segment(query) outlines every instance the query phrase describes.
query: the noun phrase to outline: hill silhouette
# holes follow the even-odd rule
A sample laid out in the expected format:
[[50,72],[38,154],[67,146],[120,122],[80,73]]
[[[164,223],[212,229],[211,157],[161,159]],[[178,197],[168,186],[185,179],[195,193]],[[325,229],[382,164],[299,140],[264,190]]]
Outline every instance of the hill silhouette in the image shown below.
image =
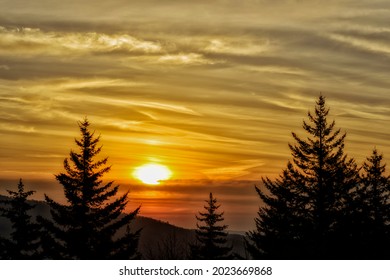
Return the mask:
[[[189,244],[195,243],[195,229],[188,229],[176,226],[166,222],[143,216],[137,216],[131,224],[131,229],[135,231],[142,228],[142,230],[139,242],[139,249],[143,259],[185,259],[189,257]],[[232,233],[228,235],[228,241],[233,247],[233,253],[237,255],[238,258],[248,258],[245,248],[244,235],[239,233]],[[48,204],[43,201],[30,200],[27,202],[35,206],[31,212],[32,217],[42,216],[42,217],[50,219],[50,209]],[[11,223],[5,218],[0,215],[0,236],[8,238],[11,231]],[[125,233],[125,227],[118,232],[118,237]],[[5,200],[9,199],[8,197],[0,195],[0,200]]]

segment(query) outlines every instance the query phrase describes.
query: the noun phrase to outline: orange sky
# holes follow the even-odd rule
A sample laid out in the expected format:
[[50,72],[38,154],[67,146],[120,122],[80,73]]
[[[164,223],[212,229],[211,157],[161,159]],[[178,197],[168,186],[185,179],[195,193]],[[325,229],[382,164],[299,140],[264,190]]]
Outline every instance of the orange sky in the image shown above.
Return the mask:
[[[0,192],[4,194],[4,189],[15,187],[20,176],[38,191],[37,198],[42,199],[44,192],[60,197],[61,188],[56,185],[53,174],[62,171],[62,161],[74,147],[73,139],[78,136],[77,122],[87,115],[104,146],[101,156],[108,156],[113,169],[106,178],[117,180],[123,190],[131,188],[132,208],[142,203],[142,214],[152,216],[188,227],[194,225],[195,212],[201,209],[209,191],[213,191],[225,208],[226,219],[234,230],[252,228],[258,204],[253,185],[263,176],[276,177],[290,157],[287,143],[292,141],[291,130],[303,136],[302,121],[320,93],[324,94],[331,109],[330,118],[336,120],[337,127],[347,132],[346,151],[360,164],[375,146],[389,159],[390,83],[390,40],[388,22],[389,3],[385,1],[364,1],[330,0],[324,6],[322,1],[260,1],[256,0],[176,1],[115,1],[3,0],[0,18]],[[159,163],[170,167],[173,172],[172,181],[165,185],[150,187],[140,184],[131,175],[136,167],[149,162]]]

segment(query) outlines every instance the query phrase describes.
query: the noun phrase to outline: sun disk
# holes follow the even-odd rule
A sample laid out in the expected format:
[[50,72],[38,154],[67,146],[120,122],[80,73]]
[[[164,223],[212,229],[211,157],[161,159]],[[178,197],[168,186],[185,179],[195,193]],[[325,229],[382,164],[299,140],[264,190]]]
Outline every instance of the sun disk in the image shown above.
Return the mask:
[[135,170],[133,174],[134,177],[139,180],[146,184],[152,185],[156,185],[160,184],[160,181],[169,179],[172,175],[172,173],[166,166],[158,164],[150,163],[137,167]]

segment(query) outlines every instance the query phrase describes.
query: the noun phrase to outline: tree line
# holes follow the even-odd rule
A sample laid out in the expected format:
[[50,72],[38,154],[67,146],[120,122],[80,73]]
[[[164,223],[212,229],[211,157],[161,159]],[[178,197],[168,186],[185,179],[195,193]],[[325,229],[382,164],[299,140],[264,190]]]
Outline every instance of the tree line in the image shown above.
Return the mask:
[[[386,166],[383,162],[383,156],[375,148],[360,168],[353,159],[348,157],[344,151],[346,134],[335,128],[335,122],[328,122],[329,109],[325,106],[325,98],[321,94],[316,103],[314,113],[308,112],[308,121],[303,121],[303,128],[308,135],[305,139],[292,132],[296,144],[289,144],[292,157],[277,179],[262,178],[263,188],[256,185],[255,189],[262,203],[255,219],[255,229],[246,233],[245,247],[252,259],[390,259],[390,177],[386,175]],[[9,238],[0,237],[0,259],[139,259],[138,244],[142,230],[132,231],[131,223],[139,213],[140,206],[128,214],[124,212],[128,202],[128,193],[118,196],[119,186],[113,182],[103,183],[102,177],[111,170],[106,158],[98,160],[96,156],[101,152],[100,139],[90,129],[90,122],[86,119],[79,123],[81,138],[75,140],[78,150],[70,152],[69,157],[64,160],[64,172],[56,175],[57,181],[61,184],[68,203],[64,206],[45,195],[45,201],[50,207],[51,218],[38,217],[34,220],[29,213],[32,207],[27,198],[35,191],[26,191],[21,179],[16,192],[8,190],[9,198],[1,201],[0,214],[11,221],[12,231]],[[224,223],[224,213],[219,211],[220,205],[211,191],[203,211],[196,216],[196,239],[188,245],[188,254],[183,258],[194,259],[234,259],[240,257],[232,252],[232,245],[227,242],[227,227]]]
[[358,167],[354,159],[348,157],[344,151],[344,143],[346,134],[335,128],[335,121],[328,122],[327,118],[329,111],[325,104],[325,98],[321,95],[316,102],[314,113],[308,112],[308,121],[303,121],[303,128],[308,135],[305,139],[292,132],[295,143],[289,145],[293,157],[276,180],[262,178],[264,188],[255,188],[264,205],[259,210],[256,221],[256,229],[248,233],[248,248],[253,258],[290,259],[390,259],[390,215],[390,179],[386,174],[382,156],[375,148],[362,167]]

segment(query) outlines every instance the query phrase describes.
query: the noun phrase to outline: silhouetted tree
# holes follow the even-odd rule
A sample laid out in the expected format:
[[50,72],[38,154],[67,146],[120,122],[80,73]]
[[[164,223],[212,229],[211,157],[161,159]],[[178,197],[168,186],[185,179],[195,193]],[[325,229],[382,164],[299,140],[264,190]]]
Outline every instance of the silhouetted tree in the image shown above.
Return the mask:
[[383,162],[383,155],[378,153],[378,152],[375,148],[372,154],[363,164],[363,172],[361,178],[361,183],[359,192],[361,201],[360,207],[362,214],[361,220],[363,224],[359,231],[361,233],[360,237],[364,242],[359,248],[362,257],[372,259],[385,259],[390,257],[390,234],[389,230],[390,214],[390,177],[385,175],[386,170],[386,166]]
[[18,186],[18,190],[16,191],[7,190],[10,196],[9,199],[5,199],[0,202],[5,206],[0,208],[1,215],[9,219],[11,223],[12,231],[9,239],[2,238],[1,242],[3,251],[3,258],[18,260],[23,259],[37,259],[40,255],[40,228],[38,224],[34,222],[29,212],[29,211],[35,207],[27,202],[27,198],[32,195],[35,191],[25,191],[22,179],[20,179]]
[[[44,246],[45,251],[49,258],[82,259],[129,259],[139,257],[137,249],[138,245],[139,231],[132,233],[128,224],[135,218],[139,211],[139,207],[128,215],[123,212],[128,202],[128,192],[116,198],[119,186],[113,186],[113,181],[103,184],[101,177],[110,170],[110,166],[106,166],[107,158],[97,160],[96,156],[100,153],[102,146],[98,147],[99,137],[95,137],[94,133],[90,131],[90,122],[86,119],[82,122],[78,122],[81,133],[81,140],[74,140],[79,148],[79,152],[71,151],[69,159],[64,160],[65,173],[57,174],[56,178],[63,187],[68,204],[62,205],[45,195],[46,202],[50,205],[53,221],[41,219],[47,230]],[[118,237],[120,229],[125,229],[124,235]]]
[[191,245],[191,259],[227,259],[232,258],[232,252],[231,254],[232,247],[227,245],[227,234],[226,230],[228,226],[218,224],[224,220],[223,216],[224,212],[218,213],[217,211],[220,205],[217,205],[217,199],[213,197],[212,193],[210,193],[209,200],[205,200],[208,205],[204,206],[206,212],[199,212],[199,216],[195,218],[204,225],[197,224],[196,236],[197,244]]
[[265,189],[255,188],[265,205],[260,208],[256,222],[256,230],[248,233],[248,247],[254,257],[291,258],[348,258],[350,250],[350,225],[353,211],[355,193],[358,177],[358,169],[353,159],[348,159],[344,152],[344,144],[345,134],[341,134],[339,130],[334,130],[335,122],[327,123],[328,110],[325,105],[325,98],[321,95],[316,103],[315,113],[308,113],[309,122],[303,121],[303,127],[309,136],[303,140],[294,133],[292,134],[297,144],[289,145],[293,158],[279,178],[273,182],[269,178],[263,179]]
[[257,193],[263,201],[265,205],[259,209],[258,216],[255,220],[257,230],[248,232],[249,241],[246,244],[247,249],[254,259],[287,259],[302,258],[307,254],[303,246],[302,241],[305,237],[305,232],[309,226],[307,217],[306,206],[307,200],[300,188],[304,184],[302,176],[298,176],[293,169],[293,165],[289,162],[280,177],[273,181],[268,178],[262,178],[263,185],[267,190],[267,194],[259,188],[255,187]]

